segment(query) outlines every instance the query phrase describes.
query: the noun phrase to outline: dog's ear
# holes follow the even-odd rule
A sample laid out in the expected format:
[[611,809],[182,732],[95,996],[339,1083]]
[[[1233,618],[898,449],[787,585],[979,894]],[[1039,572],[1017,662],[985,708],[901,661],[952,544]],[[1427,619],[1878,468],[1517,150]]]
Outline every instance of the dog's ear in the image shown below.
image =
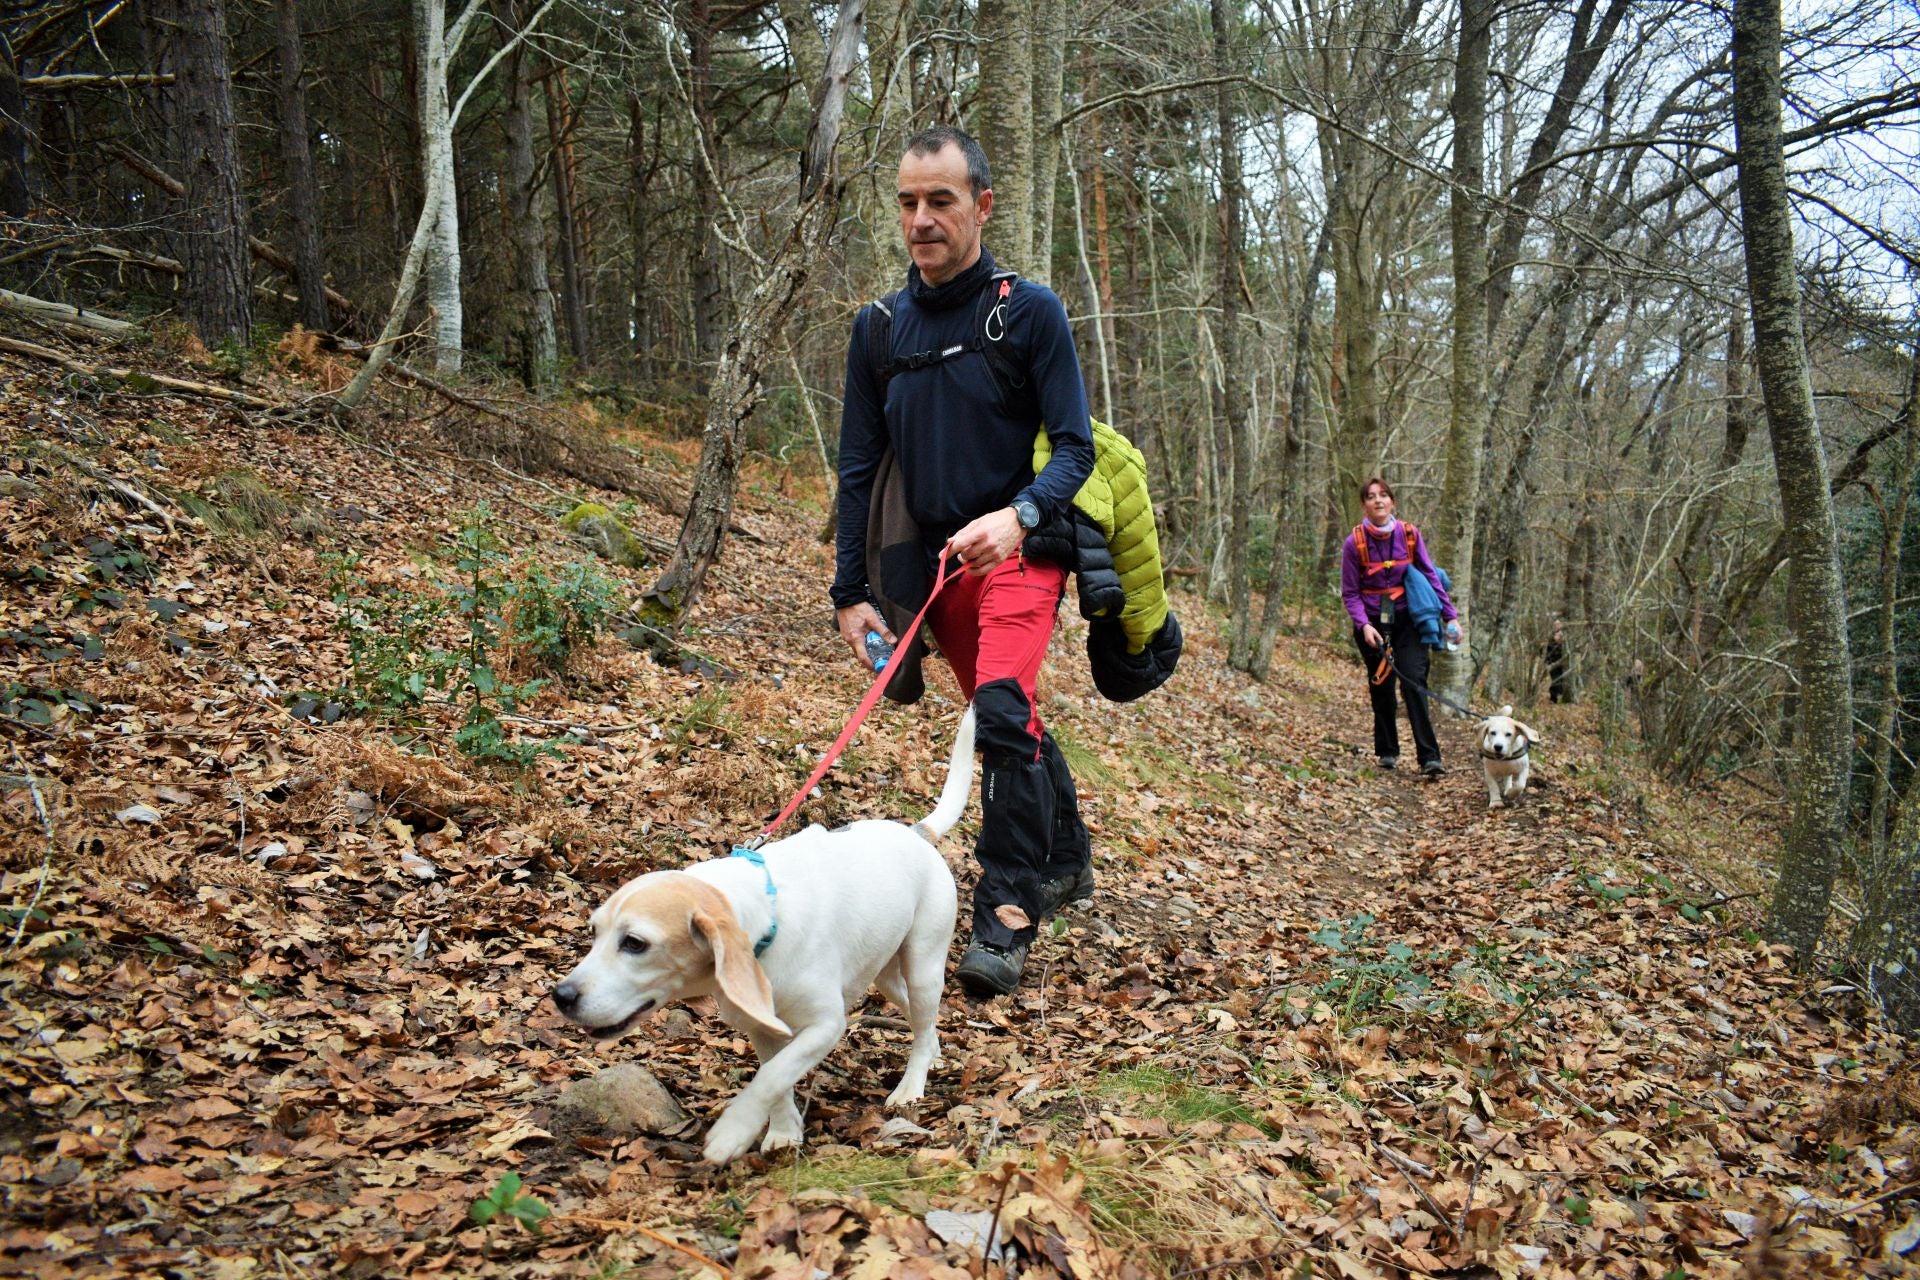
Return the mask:
[[723,1013],[737,1013],[739,1021],[751,1023],[766,1034],[788,1037],[792,1031],[776,1014],[769,982],[753,951],[753,946],[730,913],[716,914],[697,908],[691,915],[691,928],[704,938],[713,956],[717,990],[716,997]]
[[1529,742],[1535,744],[1539,743],[1542,739],[1540,734],[1530,726],[1516,721],[1516,726]]

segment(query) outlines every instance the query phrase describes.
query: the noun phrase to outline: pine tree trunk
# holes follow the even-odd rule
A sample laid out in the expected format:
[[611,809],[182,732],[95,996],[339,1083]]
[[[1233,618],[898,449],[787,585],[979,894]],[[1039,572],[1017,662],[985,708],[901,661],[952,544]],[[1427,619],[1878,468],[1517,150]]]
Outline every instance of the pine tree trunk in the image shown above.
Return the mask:
[[978,6],[979,77],[974,131],[986,153],[993,172],[994,208],[984,238],[1000,265],[1030,275],[1034,272],[1032,187],[1034,179],[1033,54],[1033,0],[981,0]]
[[242,191],[234,116],[230,94],[226,26],[223,0],[158,0],[153,11],[172,31],[174,75],[171,116],[176,170],[184,184],[180,258],[185,268],[185,312],[202,340],[210,345],[224,341],[250,342],[252,321],[247,212]]
[[575,186],[571,134],[577,116],[568,97],[564,69],[556,68],[546,81],[545,103],[548,122],[562,285],[562,304],[565,312],[570,354],[577,363],[585,363],[591,353],[583,272],[583,253]]
[[680,626],[698,599],[706,575],[721,553],[734,499],[745,422],[759,402],[764,365],[777,351],[776,339],[815,266],[830,261],[843,187],[832,167],[849,80],[858,55],[865,0],[842,0],[829,44],[825,77],[827,88],[810,130],[800,200],[791,228],[738,308],[738,318],[715,366],[693,491],[676,547],[659,580],[646,592],[643,619],[661,638],[655,649],[663,658],[671,648],[665,637]]
[[1469,642],[1456,651],[1440,651],[1431,662],[1429,680],[1432,689],[1465,704],[1474,672],[1473,650],[1480,648],[1469,622],[1476,591],[1474,557],[1477,508],[1489,418],[1485,382],[1488,304],[1487,207],[1485,180],[1487,88],[1493,6],[1491,0],[1461,0],[1459,47],[1451,109],[1454,130],[1450,214],[1454,295],[1446,477],[1439,511],[1429,520],[1434,552],[1451,572],[1452,599]]
[[28,175],[28,137],[25,121],[25,106],[13,50],[5,30],[0,28],[0,216],[25,218],[32,204]]
[[286,183],[299,322],[311,330],[324,330],[330,327],[319,236],[318,202],[307,118],[298,0],[276,0],[279,68],[277,91],[278,120]]
[[[532,138],[531,105],[532,91],[531,52],[521,47],[512,54],[507,72],[507,94],[502,115],[502,128],[506,145],[504,173],[507,218],[514,251],[515,290],[519,300],[517,322],[524,385],[536,390],[552,383],[557,367],[558,351],[554,301],[548,273],[545,227],[538,211],[536,161]],[[504,17],[517,26],[518,14],[507,4]]]
[[1811,965],[1826,923],[1833,885],[1845,839],[1852,750],[1850,677],[1844,601],[1827,467],[1810,386],[1781,133],[1780,0],[1735,0],[1733,12],[1733,112],[1738,148],[1738,184],[1755,347],[1785,525],[1789,566],[1789,616],[1795,639],[1799,702],[1798,759],[1793,782],[1793,812],[1784,841],[1769,923],[1771,937],[1796,948],[1801,966]]

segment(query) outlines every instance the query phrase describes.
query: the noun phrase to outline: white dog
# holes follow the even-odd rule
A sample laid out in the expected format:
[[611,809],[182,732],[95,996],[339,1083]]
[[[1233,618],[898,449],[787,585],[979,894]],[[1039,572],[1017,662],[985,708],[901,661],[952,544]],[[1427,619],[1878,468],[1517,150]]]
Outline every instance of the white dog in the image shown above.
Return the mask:
[[863,821],[830,831],[816,825],[759,851],[641,876],[622,887],[590,917],[595,939],[588,955],[552,992],[561,1012],[599,1039],[615,1038],[641,1016],[674,1000],[713,994],[723,1021],[749,1037],[761,1061],[760,1070],[711,1127],[704,1157],[716,1165],[732,1161],[758,1141],[764,1153],[803,1142],[803,1125],[792,1090],[842,1039],[850,1010],[874,984],[905,1013],[914,1034],[904,1073],[886,1103],[901,1107],[923,1098],[929,1069],[938,1060],[937,1019],[958,900],[952,873],[933,844],[963,813],[972,787],[975,717],[970,706],[960,724],[943,790],[934,812],[912,827],[889,821]]
[[1518,798],[1526,790],[1530,769],[1530,749],[1542,739],[1535,730],[1511,717],[1512,705],[1506,705],[1483,722],[1480,738],[1481,769],[1488,791],[1490,809],[1501,807],[1506,800]]

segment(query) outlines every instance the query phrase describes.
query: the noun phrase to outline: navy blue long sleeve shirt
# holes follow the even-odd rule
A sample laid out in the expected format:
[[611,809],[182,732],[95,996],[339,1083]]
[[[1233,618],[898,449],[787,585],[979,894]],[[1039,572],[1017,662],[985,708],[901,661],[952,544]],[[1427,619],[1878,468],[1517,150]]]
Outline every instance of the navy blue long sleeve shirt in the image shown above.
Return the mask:
[[[867,329],[873,308],[863,308],[854,323],[848,354],[840,440],[836,575],[830,595],[836,608],[867,600],[866,536],[873,480],[886,448],[892,446],[904,481],[909,511],[932,555],[957,531],[972,520],[1023,498],[1035,504],[1044,524],[1065,511],[1092,471],[1094,455],[1085,390],[1068,319],[1058,296],[1045,287],[1020,278],[1007,299],[1005,344],[1013,366],[1025,371],[1025,386],[1000,392],[984,352],[974,351],[894,375],[882,391],[870,358]],[[978,288],[988,288],[994,261],[983,251],[980,262],[936,290],[926,287],[914,269],[894,308],[892,350],[896,357],[943,350],[976,337]],[[1034,434],[1044,421],[1053,455],[1038,476],[1032,471]]]

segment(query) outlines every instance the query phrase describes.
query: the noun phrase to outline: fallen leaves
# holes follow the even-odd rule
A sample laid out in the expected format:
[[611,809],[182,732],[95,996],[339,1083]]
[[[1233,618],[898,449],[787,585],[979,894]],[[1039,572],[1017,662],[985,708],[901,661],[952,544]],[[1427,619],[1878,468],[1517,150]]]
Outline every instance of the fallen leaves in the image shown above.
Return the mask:
[[[1555,724],[1540,797],[1488,816],[1467,777],[1429,787],[1367,767],[1359,675],[1303,640],[1301,665],[1275,668],[1286,698],[1263,696],[1226,672],[1203,609],[1179,680],[1144,702],[1116,708],[1092,694],[1071,617],[1042,677],[1045,714],[1078,763],[1100,882],[1094,905],[1044,925],[1016,996],[978,1006],[949,991],[927,1106],[907,1117],[881,1109],[906,1049],[906,1026],[876,1003],[802,1088],[809,1144],[800,1155],[711,1175],[689,1141],[753,1070],[752,1049],[704,1010],[657,1013],[615,1049],[578,1038],[547,1005],[548,985],[574,961],[589,910],[627,875],[721,853],[789,795],[858,692],[856,679],[813,616],[831,564],[807,533],[817,514],[744,491],[738,515],[765,529],[769,554],[726,558],[699,616],[700,640],[733,681],[664,671],[611,641],[528,712],[546,721],[603,727],[522,776],[468,766],[444,751],[449,722],[390,725],[318,714],[342,679],[346,649],[317,550],[355,550],[381,582],[418,583],[411,550],[451,535],[459,510],[497,499],[525,546],[570,555],[539,489],[446,461],[422,427],[400,423],[380,449],[242,424],[188,405],[105,398],[84,415],[102,467],[144,468],[149,455],[203,491],[237,457],[340,517],[320,544],[242,545],[151,525],[109,502],[52,504],[0,493],[0,539],[48,577],[0,582],[9,621],[71,643],[71,659],[0,644],[0,678],[86,688],[16,740],[58,827],[60,853],[43,875],[44,840],[8,849],[0,877],[9,928],[0,1082],[31,1104],[0,1126],[0,1177],[10,1199],[0,1269],[93,1252],[124,1273],[274,1274],[270,1269],[361,1274],[578,1274],[589,1251],[672,1275],[940,1277],[1274,1274],[1708,1275],[1774,1262],[1841,1276],[1904,1266],[1920,1244],[1920,1094],[1905,1054],[1852,993],[1801,986],[1777,950],[1746,940],[1634,812],[1567,777],[1586,739],[1577,720]],[[937,675],[927,704],[879,714],[804,813],[822,823],[923,812],[958,710]],[[563,1104],[606,1063],[657,1075],[659,1120],[621,1125]],[[466,1216],[511,1173],[557,1211],[539,1237]],[[0,409],[0,451],[18,455],[20,404],[60,399],[60,384],[32,375]],[[31,794],[8,780],[0,804],[16,830],[38,832]]]

